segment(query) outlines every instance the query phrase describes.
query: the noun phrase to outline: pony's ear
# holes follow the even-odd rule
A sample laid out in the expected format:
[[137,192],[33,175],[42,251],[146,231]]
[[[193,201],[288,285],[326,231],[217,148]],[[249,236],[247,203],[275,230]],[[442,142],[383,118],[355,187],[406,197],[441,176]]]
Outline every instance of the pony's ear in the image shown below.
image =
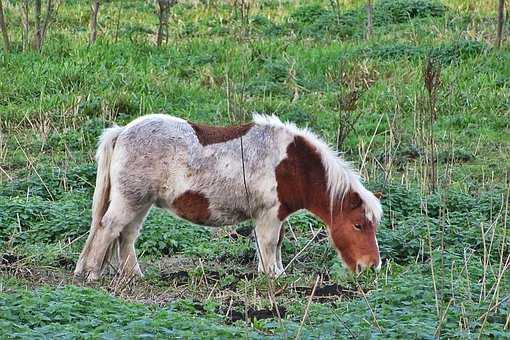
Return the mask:
[[361,206],[362,202],[363,203],[358,193],[354,192],[350,192],[348,196],[349,200],[349,206],[351,209],[355,209]]

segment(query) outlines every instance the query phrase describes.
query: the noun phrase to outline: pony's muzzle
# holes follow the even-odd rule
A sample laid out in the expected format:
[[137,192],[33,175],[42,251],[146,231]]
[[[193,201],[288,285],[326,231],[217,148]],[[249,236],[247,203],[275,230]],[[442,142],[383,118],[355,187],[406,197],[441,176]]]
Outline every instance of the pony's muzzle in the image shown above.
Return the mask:
[[376,271],[380,271],[381,267],[381,261],[380,257],[376,257],[378,258],[370,259],[364,258],[357,262],[356,267],[356,272],[359,273],[363,271],[368,268],[372,268]]

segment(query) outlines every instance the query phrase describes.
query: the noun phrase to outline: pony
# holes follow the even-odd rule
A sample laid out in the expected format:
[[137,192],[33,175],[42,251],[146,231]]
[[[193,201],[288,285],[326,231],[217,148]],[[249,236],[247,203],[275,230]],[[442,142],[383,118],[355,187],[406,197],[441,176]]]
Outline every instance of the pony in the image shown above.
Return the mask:
[[118,260],[120,275],[142,275],[135,251],[135,244],[145,217],[153,205],[162,208],[178,217],[198,225],[213,226],[234,225],[249,219],[254,220],[259,272],[264,272],[273,277],[283,273],[281,247],[284,234],[283,222],[294,212],[304,209],[319,217],[326,225],[331,243],[346,267],[356,273],[368,267],[380,268],[381,261],[375,232],[382,216],[381,204],[376,196],[362,185],[360,177],[351,166],[310,130],[298,128],[294,123],[283,123],[275,116],[254,114],[252,123],[234,126],[218,127],[199,124],[165,114],[153,114],[137,118],[124,127],[116,126],[105,129],[99,141],[96,155],[97,175],[92,205],[92,220],[89,234],[74,271],[76,278],[94,281],[100,277],[107,261]]

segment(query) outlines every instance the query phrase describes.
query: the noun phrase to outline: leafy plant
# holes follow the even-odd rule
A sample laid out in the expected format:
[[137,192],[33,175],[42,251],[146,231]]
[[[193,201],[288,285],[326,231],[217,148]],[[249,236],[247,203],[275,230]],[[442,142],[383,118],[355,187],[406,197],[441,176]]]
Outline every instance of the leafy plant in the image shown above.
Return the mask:
[[444,15],[446,11],[446,7],[441,2],[433,0],[381,0],[376,3],[374,8],[375,22],[379,24],[387,24],[388,22],[395,23],[402,23],[414,18],[433,17],[440,17]]

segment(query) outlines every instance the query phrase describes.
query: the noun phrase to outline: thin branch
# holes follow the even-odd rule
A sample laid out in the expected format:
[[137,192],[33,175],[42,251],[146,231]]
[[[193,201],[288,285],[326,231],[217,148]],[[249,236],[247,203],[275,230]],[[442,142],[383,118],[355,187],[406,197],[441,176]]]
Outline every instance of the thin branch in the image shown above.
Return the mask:
[[496,47],[500,49],[503,38],[503,30],[505,19],[505,12],[504,14],[505,6],[505,0],[499,0],[498,7],[497,27],[496,38]]
[[7,24],[5,20],[4,15],[2,0],[0,0],[0,28],[2,32],[4,43],[4,49],[6,54],[9,53],[10,49],[10,44],[7,27]]
[[47,0],[46,13],[42,27],[41,40],[41,46],[43,45],[46,35],[47,31],[52,19],[53,11],[54,13],[54,8],[52,0]]
[[92,0],[91,5],[91,14],[89,26],[90,31],[89,42],[91,44],[92,44],[96,41],[97,35],[97,19],[100,5],[99,0]]
[[373,29],[373,7],[372,0],[367,0],[366,8],[367,14],[366,34],[366,39],[368,40],[372,37]]
[[41,0],[35,0],[34,8],[35,22],[35,30],[33,44],[33,49],[37,51],[40,51],[41,47],[42,34],[41,17]]
[[22,45],[23,51],[26,51],[29,47],[30,34],[29,13],[29,5],[28,0],[23,0],[22,4],[21,2],[22,22],[23,29],[22,36]]
[[296,335],[295,339],[299,339],[299,338],[301,334],[304,323],[308,315],[308,311],[314,296],[318,283],[319,283],[320,275],[317,275],[317,277],[311,293],[308,299],[307,306],[306,304],[305,312],[300,324],[297,335]]

